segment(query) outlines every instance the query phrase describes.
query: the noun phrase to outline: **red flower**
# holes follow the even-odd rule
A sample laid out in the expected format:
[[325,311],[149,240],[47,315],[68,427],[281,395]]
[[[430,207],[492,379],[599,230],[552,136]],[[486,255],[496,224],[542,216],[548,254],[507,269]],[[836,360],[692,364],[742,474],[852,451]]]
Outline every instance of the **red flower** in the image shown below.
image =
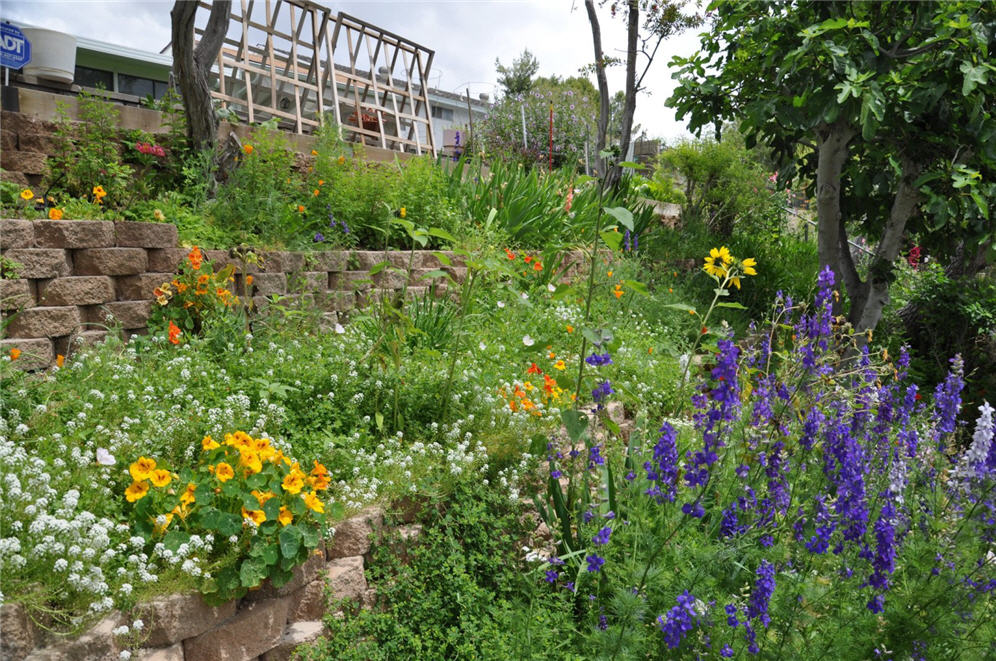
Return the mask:
[[169,326],[168,335],[169,342],[177,346],[180,342],[179,338],[181,334],[181,330],[174,322],[170,321]]
[[538,367],[535,362],[533,362],[527,371],[527,374],[541,374],[542,372]]

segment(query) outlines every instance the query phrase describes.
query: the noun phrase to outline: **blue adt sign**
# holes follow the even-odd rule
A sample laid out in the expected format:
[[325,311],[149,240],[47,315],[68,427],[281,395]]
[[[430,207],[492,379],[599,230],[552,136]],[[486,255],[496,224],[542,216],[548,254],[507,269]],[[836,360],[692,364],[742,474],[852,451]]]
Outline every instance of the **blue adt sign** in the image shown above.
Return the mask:
[[10,23],[0,23],[0,66],[19,69],[29,63],[31,58],[31,50],[30,43],[21,30]]

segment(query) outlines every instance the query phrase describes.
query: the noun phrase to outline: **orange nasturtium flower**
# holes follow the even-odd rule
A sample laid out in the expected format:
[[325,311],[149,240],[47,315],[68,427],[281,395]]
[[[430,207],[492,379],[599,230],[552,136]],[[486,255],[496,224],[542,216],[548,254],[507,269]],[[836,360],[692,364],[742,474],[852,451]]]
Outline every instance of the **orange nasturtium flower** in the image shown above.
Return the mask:
[[254,279],[252,275],[251,274],[246,276],[246,285],[252,286]]
[[180,341],[179,338],[182,332],[178,326],[174,322],[170,321],[169,325],[168,336],[169,342],[175,345],[178,345]]
[[62,354],[57,354],[56,361],[56,366],[60,368],[62,368],[64,364],[65,360],[65,356]]
[[156,461],[151,458],[147,458],[143,456],[130,465],[129,472],[135,482],[140,482],[150,478],[153,472],[156,468]]
[[574,331],[574,327],[571,325],[569,324],[565,326],[568,333],[573,333]]
[[337,160],[337,162],[339,165],[343,165],[344,164],[346,159],[345,158],[344,156],[339,156]]
[[299,213],[304,213],[305,211],[305,206],[303,205],[299,205],[298,204],[297,209]]
[[253,145],[249,144],[245,144],[244,146],[243,144],[243,151],[246,155],[250,155],[253,153],[254,149]]
[[105,190],[100,184],[92,188],[92,193],[98,202],[102,201],[102,199],[108,194]]
[[225,462],[220,462],[215,469],[215,475],[218,480],[223,483],[234,477],[234,471],[231,465]]
[[515,253],[510,250],[507,247],[505,250],[508,260],[514,260],[516,257]]
[[64,215],[63,211],[61,209],[54,207],[50,207],[48,213],[48,218],[51,220],[62,220]]
[[126,489],[125,494],[126,498],[129,502],[133,503],[142,498],[148,493],[149,489],[148,482],[143,480],[134,482]]
[[198,246],[194,246],[189,253],[187,257],[192,267],[196,270],[200,270],[203,260],[203,255],[201,251]]
[[314,196],[318,196],[320,193],[319,189],[314,189],[313,194]]
[[23,200],[28,201],[33,200],[34,196],[33,192],[29,189],[25,189],[21,191],[20,196]]
[[311,155],[314,156],[318,156],[318,152],[315,150],[311,150]]
[[534,266],[533,267],[535,271],[542,271],[543,267],[541,263],[537,260],[534,264]]
[[18,359],[22,353],[21,350],[15,347],[10,350],[10,360],[13,361]]

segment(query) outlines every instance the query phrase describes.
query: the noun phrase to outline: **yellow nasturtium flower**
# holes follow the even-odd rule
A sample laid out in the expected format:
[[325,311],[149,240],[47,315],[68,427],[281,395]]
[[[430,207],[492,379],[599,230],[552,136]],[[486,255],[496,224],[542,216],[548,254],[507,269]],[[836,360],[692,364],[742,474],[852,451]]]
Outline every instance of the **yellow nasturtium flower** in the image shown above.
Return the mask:
[[283,526],[289,525],[293,520],[293,515],[289,509],[285,506],[281,506],[278,517],[278,520],[281,524]]
[[269,491],[265,492],[262,492],[258,490],[252,490],[251,494],[256,497],[261,507],[270,499],[277,495]]
[[128,502],[133,503],[142,498],[148,493],[149,489],[148,481],[143,480],[132,482],[132,484],[125,490],[125,495]]
[[303,487],[305,482],[305,474],[295,467],[285,476],[282,482],[282,486],[283,490],[291,494],[299,494]]
[[156,460],[149,458],[141,457],[129,466],[129,472],[136,483],[150,478],[152,473],[156,468]]
[[318,513],[324,513],[324,505],[314,490],[311,492],[302,496],[307,507],[312,510]]
[[168,470],[160,469],[156,469],[150,474],[149,478],[153,485],[157,487],[165,487],[171,482],[172,476]]
[[196,498],[195,499],[196,483],[188,483],[188,484],[185,490],[180,496],[180,503],[185,507],[195,502]]
[[257,526],[261,525],[266,519],[265,513],[261,510],[248,510],[244,507],[242,507],[241,512],[244,520],[252,521]]
[[215,475],[219,481],[223,483],[233,478],[234,476],[234,471],[231,465],[225,462],[220,462],[215,469]]
[[202,451],[209,451],[221,447],[209,434],[202,439]]

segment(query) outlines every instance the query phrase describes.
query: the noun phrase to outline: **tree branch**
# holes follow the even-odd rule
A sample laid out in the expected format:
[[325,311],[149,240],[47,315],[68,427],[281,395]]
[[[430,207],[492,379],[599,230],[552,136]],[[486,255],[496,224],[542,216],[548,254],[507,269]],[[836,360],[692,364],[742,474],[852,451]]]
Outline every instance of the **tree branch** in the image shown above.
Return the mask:
[[593,0],[585,0],[585,5],[592,33],[595,62],[595,72],[598,85],[600,106],[595,154],[595,169],[600,176],[605,176],[605,165],[601,153],[605,148],[606,137],[609,117],[609,91],[605,68],[605,57],[602,47],[600,26]]

